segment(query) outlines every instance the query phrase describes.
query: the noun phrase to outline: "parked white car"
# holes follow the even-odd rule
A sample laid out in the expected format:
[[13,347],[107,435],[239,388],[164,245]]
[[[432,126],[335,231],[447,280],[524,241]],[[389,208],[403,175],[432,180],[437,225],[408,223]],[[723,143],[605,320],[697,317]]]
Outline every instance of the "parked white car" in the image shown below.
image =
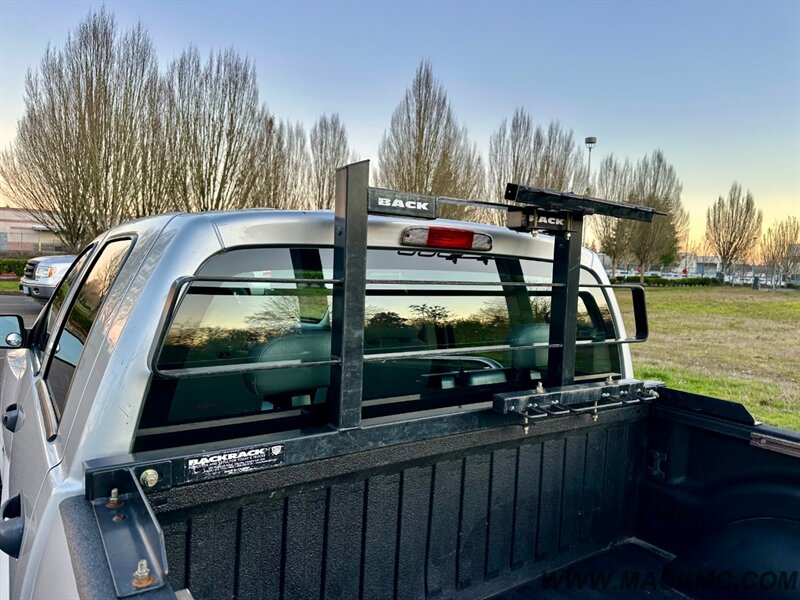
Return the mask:
[[49,299],[69,268],[76,258],[74,255],[60,255],[58,256],[45,256],[33,258],[27,262],[24,275],[20,281],[20,291],[26,295],[44,300]]

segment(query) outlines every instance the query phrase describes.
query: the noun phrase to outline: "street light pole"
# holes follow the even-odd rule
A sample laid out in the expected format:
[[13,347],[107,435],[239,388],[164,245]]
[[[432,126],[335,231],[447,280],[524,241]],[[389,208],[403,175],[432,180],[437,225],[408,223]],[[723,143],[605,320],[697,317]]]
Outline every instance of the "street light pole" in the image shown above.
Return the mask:
[[587,182],[586,193],[589,194],[591,193],[591,187],[590,183],[591,177],[591,158],[592,150],[597,143],[596,137],[585,137],[585,144],[588,150]]

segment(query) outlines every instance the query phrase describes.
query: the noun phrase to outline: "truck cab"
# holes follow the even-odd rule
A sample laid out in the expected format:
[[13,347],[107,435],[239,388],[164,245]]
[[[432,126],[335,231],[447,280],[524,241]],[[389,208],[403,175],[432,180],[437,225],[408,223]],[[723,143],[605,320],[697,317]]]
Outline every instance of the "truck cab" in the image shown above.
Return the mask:
[[[6,350],[2,387],[4,460],[0,539],[9,597],[290,598],[520,598],[649,593],[657,597],[793,597],[796,593],[800,534],[800,435],[759,424],[738,404],[679,392],[635,377],[628,346],[648,337],[642,289],[637,286],[611,287],[596,255],[580,247],[581,218],[588,210],[629,211],[542,191],[514,189],[508,229],[408,214],[430,201],[367,186],[367,164],[359,162],[338,172],[336,212],[245,211],[158,216],[122,225],[93,241],[80,255],[30,330],[13,316],[0,317]],[[614,293],[633,293],[636,331],[627,332]],[[536,217],[561,210],[547,236]],[[399,200],[398,210],[379,203],[380,198]]]

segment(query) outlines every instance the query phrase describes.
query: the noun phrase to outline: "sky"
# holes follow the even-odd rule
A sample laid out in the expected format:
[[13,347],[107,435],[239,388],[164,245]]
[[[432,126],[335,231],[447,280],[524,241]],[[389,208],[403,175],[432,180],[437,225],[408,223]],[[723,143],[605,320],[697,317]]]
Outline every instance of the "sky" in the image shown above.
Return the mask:
[[[705,228],[705,210],[736,181],[752,192],[767,226],[789,215],[800,216],[800,1],[608,2],[336,2],[132,1],[106,1],[122,30],[141,21],[148,29],[164,67],[192,43],[203,53],[232,47],[256,62],[261,98],[276,116],[303,122],[307,130],[322,113],[339,113],[347,127],[350,144],[360,157],[376,160],[379,142],[421,59],[431,60],[435,75],[444,85],[456,115],[486,157],[490,134],[518,107],[526,108],[541,125],[557,119],[581,140],[588,135],[598,138],[592,156],[593,170],[607,153],[635,160],[660,147],[683,181],[683,203],[690,212],[692,237],[699,240]],[[62,46],[68,32],[102,3],[88,0],[48,2],[0,0],[0,149],[12,144],[17,122],[24,112],[24,79],[26,71],[37,66],[48,44]]]

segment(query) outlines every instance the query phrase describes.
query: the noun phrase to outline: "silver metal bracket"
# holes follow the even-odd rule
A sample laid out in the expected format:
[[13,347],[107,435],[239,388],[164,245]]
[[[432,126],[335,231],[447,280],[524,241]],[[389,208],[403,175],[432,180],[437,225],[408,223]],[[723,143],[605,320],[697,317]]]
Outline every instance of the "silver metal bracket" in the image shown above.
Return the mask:
[[162,587],[165,583],[168,570],[163,533],[148,502],[138,479],[132,468],[115,470],[110,478],[112,487],[106,497],[96,497],[91,500],[117,596],[124,598]]

